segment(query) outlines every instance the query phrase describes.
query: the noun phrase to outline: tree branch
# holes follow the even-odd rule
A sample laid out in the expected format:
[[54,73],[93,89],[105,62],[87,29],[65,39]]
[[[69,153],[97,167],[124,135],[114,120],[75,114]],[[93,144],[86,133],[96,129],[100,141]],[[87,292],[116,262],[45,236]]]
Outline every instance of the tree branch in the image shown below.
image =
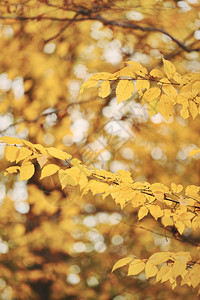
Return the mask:
[[128,22],[125,22],[121,23],[114,20],[107,20],[99,15],[94,18],[95,20],[99,20],[101,22],[105,25],[110,25],[124,28],[128,28],[138,30],[145,32],[159,32],[169,37],[181,48],[185,51],[188,52],[196,51],[200,51],[200,48],[192,49],[177,39],[169,33],[166,31],[162,29],[154,27],[139,26],[139,25]]
[[122,223],[126,224],[128,226],[132,226],[130,227],[141,229],[152,233],[156,235],[158,235],[167,239],[174,239],[180,242],[185,243],[191,244],[193,246],[199,246],[199,244],[184,237],[180,236],[180,234],[179,233],[176,237],[171,229],[166,227],[164,228],[162,227],[163,230],[167,231],[173,235],[171,236],[167,235],[150,229],[142,226],[140,225],[135,225],[129,224],[124,221],[122,221],[118,220]]
[[[72,23],[75,22],[79,22],[91,20],[96,20],[104,24],[105,25],[109,25],[117,27],[133,29],[133,30],[137,30],[145,32],[158,32],[163,34],[167,36],[183,50],[189,53],[190,52],[195,51],[199,52],[200,48],[194,48],[194,49],[190,47],[185,45],[184,43],[180,41],[171,34],[163,29],[154,27],[142,26],[135,24],[132,22],[120,22],[115,20],[111,20],[103,18],[100,14],[95,14],[92,10],[86,9],[85,9],[81,7],[73,18],[65,18],[51,17],[40,15],[32,17],[24,16],[0,16],[0,19],[5,20],[10,20],[29,21],[38,20],[36,21],[47,20],[62,22],[68,22],[56,35],[49,39],[44,42],[47,42],[56,38]],[[85,17],[79,18],[77,19],[78,15],[81,15]],[[69,9],[69,11],[74,11],[71,9]]]
[[[79,105],[89,103],[95,101],[99,101],[98,97],[97,99],[86,100],[77,102],[72,102],[67,105],[67,106],[60,109],[56,109],[52,111],[44,113],[43,113],[36,118],[32,120],[28,120],[24,118],[21,119],[15,122],[14,122],[8,126],[4,129],[0,131],[0,135],[4,133],[9,129],[12,127],[13,127],[22,123],[35,123],[41,119],[42,117],[46,117],[46,116],[54,114],[58,115],[60,112],[64,112],[66,113],[62,114],[62,118],[66,116],[68,108],[75,105]],[[101,100],[102,102],[102,99]]]
[[[133,29],[133,30],[137,30],[145,32],[158,32],[163,34],[167,36],[183,50],[189,53],[190,52],[195,51],[199,52],[200,48],[194,48],[194,49],[190,47],[185,45],[184,43],[180,41],[171,34],[163,29],[154,27],[142,26],[135,24],[131,22],[120,22],[115,20],[111,20],[103,18],[101,15],[97,14],[93,14],[93,12],[89,10],[84,10],[82,7],[76,14],[74,18],[65,18],[51,17],[40,15],[32,17],[24,16],[0,16],[0,19],[5,20],[10,20],[29,21],[38,20],[36,21],[47,20],[62,22],[68,22],[55,36],[45,42],[49,41],[59,36],[71,23],[75,22],[79,22],[91,20],[96,20],[104,24],[105,25],[109,25],[117,27]],[[77,19],[78,14],[86,17],[78,18]]]

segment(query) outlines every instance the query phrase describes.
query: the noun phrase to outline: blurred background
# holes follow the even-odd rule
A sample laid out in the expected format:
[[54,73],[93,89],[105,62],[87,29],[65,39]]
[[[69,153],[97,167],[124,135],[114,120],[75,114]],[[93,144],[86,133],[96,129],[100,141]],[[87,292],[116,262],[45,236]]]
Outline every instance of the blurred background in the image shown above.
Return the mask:
[[[64,150],[82,161],[85,165],[115,172],[121,169],[131,172],[134,181],[160,182],[169,186],[172,182],[186,186],[190,184],[199,185],[200,162],[198,154],[193,158],[186,157],[193,148],[199,147],[200,118],[184,120],[180,115],[178,106],[168,122],[159,114],[149,118],[147,108],[142,106],[135,93],[131,99],[117,105],[114,89],[106,99],[99,98],[97,88],[87,89],[80,97],[79,92],[81,84],[96,72],[115,72],[124,67],[127,61],[136,61],[148,69],[157,68],[162,70],[162,57],[172,62],[180,74],[200,71],[200,2],[196,0],[179,1],[145,0],[96,0],[85,1],[79,0],[26,0],[22,1],[2,0],[0,4],[0,136],[15,136],[48,147],[52,146]],[[183,286],[172,291],[169,284],[156,284],[154,279],[146,280],[143,273],[138,276],[126,277],[127,268],[110,273],[114,263],[121,258],[132,255],[147,259],[155,251],[190,251],[195,257],[197,249],[190,244],[177,241],[174,236],[159,224],[147,217],[138,225],[137,210],[129,207],[122,211],[116,205],[111,198],[102,199],[101,195],[94,196],[90,194],[82,198],[77,190],[68,188],[64,196],[54,176],[41,181],[38,174],[28,181],[18,181],[18,176],[14,175],[5,176],[0,173],[0,300],[25,299],[51,300],[78,299],[120,300],[183,299],[198,299],[193,290]],[[4,144],[0,144],[1,171],[10,165],[4,158]],[[187,238],[192,233],[187,230],[184,234]],[[197,235],[190,238],[199,243]]]

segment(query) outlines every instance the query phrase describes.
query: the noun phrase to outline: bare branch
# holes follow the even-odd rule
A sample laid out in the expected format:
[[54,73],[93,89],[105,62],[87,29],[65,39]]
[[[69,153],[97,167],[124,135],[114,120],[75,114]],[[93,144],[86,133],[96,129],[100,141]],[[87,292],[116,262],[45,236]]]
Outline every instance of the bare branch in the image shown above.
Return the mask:
[[164,233],[164,234],[150,229],[142,226],[140,225],[135,225],[129,224],[124,221],[122,221],[118,220],[122,223],[126,224],[128,226],[135,228],[141,229],[152,233],[156,235],[158,235],[167,239],[174,239],[178,241],[183,243],[187,243],[197,247],[199,244],[180,235],[181,234],[176,235],[173,233],[172,228],[166,228],[168,227],[163,228],[161,225],[161,228],[166,231],[167,231],[173,235],[169,236],[171,235],[166,235],[166,233]]
[[[72,18],[65,18],[51,17],[40,15],[31,17],[27,16],[0,16],[0,19],[5,20],[11,20],[28,21],[32,21],[37,20],[35,21],[48,20],[53,21],[64,22],[66,21],[67,22],[72,20]],[[82,19],[78,19],[78,21],[83,21],[86,19],[84,18],[80,18]]]
[[94,18],[95,20],[99,20],[101,22],[105,25],[110,25],[124,28],[128,28],[142,31],[147,32],[159,32],[169,37],[181,48],[185,51],[188,52],[196,51],[200,51],[200,48],[192,49],[181,42],[173,36],[166,31],[162,29],[153,27],[139,26],[139,25],[128,22],[125,22],[121,23],[114,20],[107,20],[99,15]]
[[[72,106],[77,105],[85,104],[91,102],[95,101],[99,101],[98,97],[97,99],[86,100],[78,102],[72,102],[67,105],[67,106],[60,109],[56,109],[52,111],[44,113],[43,113],[36,118],[32,120],[28,120],[24,118],[21,119],[11,124],[3,130],[0,131],[0,135],[1,135],[7,131],[9,129],[22,123],[35,123],[41,119],[41,118],[54,114],[58,115],[60,112],[64,112],[66,113],[62,114],[62,118],[66,116],[68,114],[67,109]],[[101,100],[102,102],[102,99]]]
[[[190,52],[195,51],[199,52],[200,48],[194,48],[194,49],[190,47],[185,45],[184,43],[180,41],[168,32],[163,29],[154,27],[142,26],[135,24],[132,22],[120,22],[115,20],[111,20],[103,18],[101,15],[97,14],[92,14],[92,11],[88,10],[87,11],[80,8],[80,9],[76,14],[74,18],[63,18],[51,17],[40,15],[32,17],[24,16],[0,16],[0,19],[5,20],[9,20],[30,21],[36,20],[38,21],[43,20],[47,20],[63,22],[68,22],[55,36],[45,42],[49,41],[59,36],[71,23],[75,22],[79,22],[93,20],[97,20],[105,25],[109,25],[117,27],[133,29],[134,30],[139,30],[145,32],[158,32],[163,34],[171,38],[173,42],[177,44],[181,49],[189,53]],[[78,14],[79,15],[86,16],[82,18],[77,18]]]
[[64,27],[61,28],[59,32],[50,38],[44,41],[46,43],[50,42],[51,40],[55,39],[61,35],[62,33],[63,32],[74,22],[80,13],[78,11],[73,18],[67,23],[66,23]]

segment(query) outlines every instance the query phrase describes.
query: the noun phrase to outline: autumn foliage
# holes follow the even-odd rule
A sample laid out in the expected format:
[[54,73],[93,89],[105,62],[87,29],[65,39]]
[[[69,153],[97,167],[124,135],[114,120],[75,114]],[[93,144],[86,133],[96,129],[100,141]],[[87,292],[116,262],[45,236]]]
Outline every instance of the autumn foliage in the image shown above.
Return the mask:
[[199,29],[200,3],[196,1],[79,1],[40,1],[28,0],[20,4],[16,1],[3,1],[0,7],[1,34],[0,75],[0,147],[1,152],[0,213],[0,298],[4,300],[15,299],[98,299],[102,300],[161,299],[197,299],[200,292],[200,259],[199,255],[200,211],[199,161],[200,92]]

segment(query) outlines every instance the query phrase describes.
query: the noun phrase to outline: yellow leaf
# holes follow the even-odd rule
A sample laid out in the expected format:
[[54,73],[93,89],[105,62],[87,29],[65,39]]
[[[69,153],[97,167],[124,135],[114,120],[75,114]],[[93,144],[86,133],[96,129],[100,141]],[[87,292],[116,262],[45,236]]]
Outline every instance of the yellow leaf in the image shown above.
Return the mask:
[[37,157],[37,160],[40,166],[40,168],[44,168],[43,167],[46,163],[48,160],[48,156],[46,155],[41,155]]
[[188,185],[190,186],[187,186],[185,191],[185,195],[190,196],[196,196],[198,193],[200,189],[200,187],[198,186],[192,185]]
[[154,204],[150,205],[149,210],[151,214],[155,219],[156,221],[158,218],[163,216],[163,209],[162,211],[159,205],[152,205]]
[[171,183],[171,189],[173,193],[179,193],[183,190],[183,186],[180,184],[176,185],[175,183]]
[[33,164],[30,162],[26,162],[24,165],[23,163],[20,169],[20,172],[19,181],[23,180],[27,180],[31,178],[34,174],[35,170],[34,164]]
[[80,94],[84,93],[83,92],[86,88],[90,88],[96,86],[97,86],[98,82],[98,80],[96,79],[90,79],[88,80],[84,83],[82,84],[80,90]]
[[90,180],[86,188],[87,192],[88,191],[90,190],[93,194],[93,195],[97,194],[101,194],[108,191],[109,190],[109,186],[108,184],[103,182],[99,182],[95,180]]
[[[200,275],[198,272],[196,275],[192,276],[191,281],[192,286],[195,288],[199,285],[200,281]],[[200,269],[198,270],[199,272],[200,270]]]
[[143,101],[143,104],[147,102],[151,102],[159,98],[160,94],[161,94],[161,90],[157,87],[152,87],[154,88],[151,88],[144,93],[142,101]]
[[164,226],[164,227],[169,226],[173,226],[174,224],[172,217],[171,217],[168,215],[164,215],[161,219],[161,221]]
[[11,174],[19,172],[17,171],[21,169],[20,168],[19,166],[13,166],[8,168],[7,168],[4,173],[4,176],[8,175],[6,174]]
[[192,267],[192,268],[188,270],[188,271],[184,277],[181,283],[181,285],[182,285],[186,284],[190,286],[192,285],[195,289],[196,287],[200,282],[200,270],[199,261],[197,261]]
[[188,156],[193,156],[199,153],[200,151],[200,149],[195,149],[191,150],[191,151]]
[[2,137],[0,137],[0,141],[5,142],[3,143],[11,144],[24,145],[24,144],[23,140],[18,139],[18,138],[6,136]]
[[185,271],[186,267],[186,262],[181,261],[177,260],[177,262],[176,260],[172,267],[172,271],[174,278],[175,278],[180,275]]
[[138,219],[141,220],[143,218],[147,215],[149,210],[144,206],[142,206],[139,210],[138,215]]
[[193,81],[199,80],[199,73],[189,73],[185,75],[182,77],[181,85],[184,86],[188,83],[192,82],[193,85]]
[[148,261],[150,261],[152,264],[157,265],[158,265],[167,261],[171,258],[171,253],[169,252],[157,252],[159,253],[155,253],[151,255]]
[[134,79],[136,78],[135,74],[134,73],[134,69],[130,67],[126,67],[117,72],[112,75],[114,75],[118,77],[130,77]]
[[131,173],[129,171],[121,170],[121,169],[117,171],[117,177],[119,174],[120,180],[122,180],[124,182],[129,183],[133,183],[133,178],[132,180]]
[[99,80],[116,80],[117,78],[116,76],[108,72],[101,72],[94,74],[87,80],[94,80],[92,79]]
[[140,259],[135,259],[134,261],[129,264],[128,274],[127,274],[128,276],[132,275],[136,275],[143,271],[145,267],[145,263]]
[[162,202],[163,202],[164,198],[164,193],[167,192],[168,192],[162,184],[158,183],[154,183],[153,185],[152,183],[151,190],[156,199]]
[[79,182],[80,189],[81,191],[84,187],[85,189],[85,187],[88,183],[88,180],[86,174],[83,172],[81,172],[81,174]]
[[99,96],[103,98],[107,97],[110,93],[110,82],[108,81],[103,81],[100,86],[99,89]]
[[146,195],[143,194],[138,192],[138,193],[134,191],[131,191],[130,196],[132,192],[132,196],[133,195],[131,203],[132,203],[132,207],[137,207],[144,204],[146,201]]
[[39,151],[40,151],[41,154],[46,155],[48,154],[46,150],[42,145],[38,144],[34,144],[34,148]]
[[172,76],[174,76],[176,72],[176,68],[175,67],[171,62],[166,60],[163,58],[162,58],[164,66],[164,69],[166,74],[169,79],[172,78],[174,77]]
[[173,76],[173,80],[180,84],[181,84],[182,78],[182,76],[177,72],[175,72]]
[[67,153],[62,151],[62,150],[57,149],[53,147],[48,147],[50,148],[46,148],[47,152],[52,156],[59,159],[64,160],[70,159],[71,157],[71,155]]
[[174,279],[174,282],[172,284],[172,290],[174,290],[177,285],[177,283]]
[[167,95],[163,94],[160,97],[157,108],[158,108],[158,110],[167,121],[168,121],[173,112],[173,103],[169,97]]
[[181,251],[179,252],[175,252],[173,253],[172,251],[172,255],[174,259],[174,260],[178,260],[184,263],[186,262],[186,264],[189,260],[193,260],[192,259],[190,252]]
[[150,76],[152,76],[156,78],[163,78],[164,76],[162,72],[163,71],[161,71],[157,69],[152,69],[150,73]]
[[147,261],[145,268],[146,277],[147,279],[151,277],[154,277],[158,272],[159,271],[157,267],[149,261]]
[[170,97],[172,102],[175,103],[176,101],[176,100],[178,93],[176,89],[170,84],[164,84],[162,87],[163,91]]
[[78,166],[82,165],[81,164],[81,161],[79,159],[75,158],[74,157],[71,161],[71,165]]
[[195,97],[199,94],[200,80],[200,79],[196,81],[194,81],[196,82],[192,84],[191,93],[192,91],[192,96]]
[[90,88],[95,86],[97,85],[99,80],[116,80],[117,78],[116,76],[110,73],[106,72],[99,72],[101,73],[97,73],[91,76],[87,81],[83,83],[80,89],[80,93],[81,95],[86,88]]
[[112,272],[119,268],[124,266],[130,263],[134,258],[132,257],[128,257],[121,259],[115,263],[112,269]]
[[34,146],[31,142],[24,140],[22,140],[25,146],[26,146],[32,149],[34,148]]
[[77,184],[75,180],[71,177],[68,175],[61,172],[59,172],[59,180],[63,190],[66,186],[70,185],[71,186],[76,186]]
[[40,179],[42,179],[48,176],[50,176],[56,173],[60,168],[60,167],[54,164],[49,164],[45,166],[44,166],[41,172],[41,176]]
[[180,206],[186,206],[190,204],[190,199],[188,198],[184,198],[181,194],[178,199],[180,204]]
[[134,72],[139,75],[144,76],[148,74],[147,69],[142,66],[138,63],[134,61],[130,61],[126,62],[131,66],[132,69],[133,67]]
[[163,282],[166,281],[170,279],[170,275],[172,275],[172,272],[170,266],[162,266],[158,273],[157,272],[156,281],[157,282],[163,279],[165,280],[161,282]]
[[184,118],[182,119],[187,119],[189,116],[189,112],[187,106],[183,106],[180,112],[180,115]]
[[191,271],[190,276],[191,283],[194,288],[198,287],[197,286],[200,282],[200,266],[196,263],[194,267],[193,267]]
[[20,150],[18,147],[14,146],[5,146],[4,152],[5,156],[5,157],[8,161],[12,162],[16,161],[17,158],[19,154]]
[[200,216],[196,216],[192,221],[192,227],[195,231],[197,228],[200,228]]
[[170,266],[166,266],[168,267],[168,271],[166,272],[165,273],[162,277],[161,279],[161,283],[165,282],[169,280],[173,282],[174,282],[172,271],[172,268]]
[[158,113],[158,107],[157,109],[158,105],[158,98],[156,98],[156,99],[148,103],[148,113],[150,118],[154,115]]
[[189,111],[191,114],[193,119],[195,119],[196,115],[197,117],[198,112],[198,108],[196,104],[192,101],[189,101]]
[[183,107],[187,107],[189,106],[188,101],[188,100],[191,96],[191,93],[189,92],[187,93],[179,93],[176,100],[178,104],[181,104],[185,106]]
[[20,151],[18,156],[16,160],[16,163],[18,163],[18,162],[27,158],[31,156],[32,152],[32,151],[24,147],[23,147],[19,149],[21,150]]
[[78,181],[80,178],[81,169],[76,166],[75,166],[73,167],[72,167],[68,169],[67,169],[63,172],[66,172],[64,173],[70,176],[75,180],[76,180],[78,184]]
[[179,233],[182,234],[184,232],[185,228],[185,227],[184,223],[180,221],[176,221],[175,224],[176,227]]
[[138,78],[136,84],[137,90],[143,90],[144,89],[148,90],[150,88],[150,84],[148,80],[145,80]]
[[117,101],[118,105],[119,103],[124,101],[132,97],[132,93],[134,92],[135,88],[135,86],[133,82],[129,80],[120,80],[118,84],[116,90]]
[[[74,173],[76,173],[76,177],[75,175],[73,178],[73,171],[72,169],[71,172],[72,173],[66,172],[71,169],[61,170],[59,172],[59,179],[63,190],[67,185],[76,186],[78,184],[77,175],[77,174],[75,171]],[[77,168],[75,167],[70,168],[73,169],[73,168]]]

